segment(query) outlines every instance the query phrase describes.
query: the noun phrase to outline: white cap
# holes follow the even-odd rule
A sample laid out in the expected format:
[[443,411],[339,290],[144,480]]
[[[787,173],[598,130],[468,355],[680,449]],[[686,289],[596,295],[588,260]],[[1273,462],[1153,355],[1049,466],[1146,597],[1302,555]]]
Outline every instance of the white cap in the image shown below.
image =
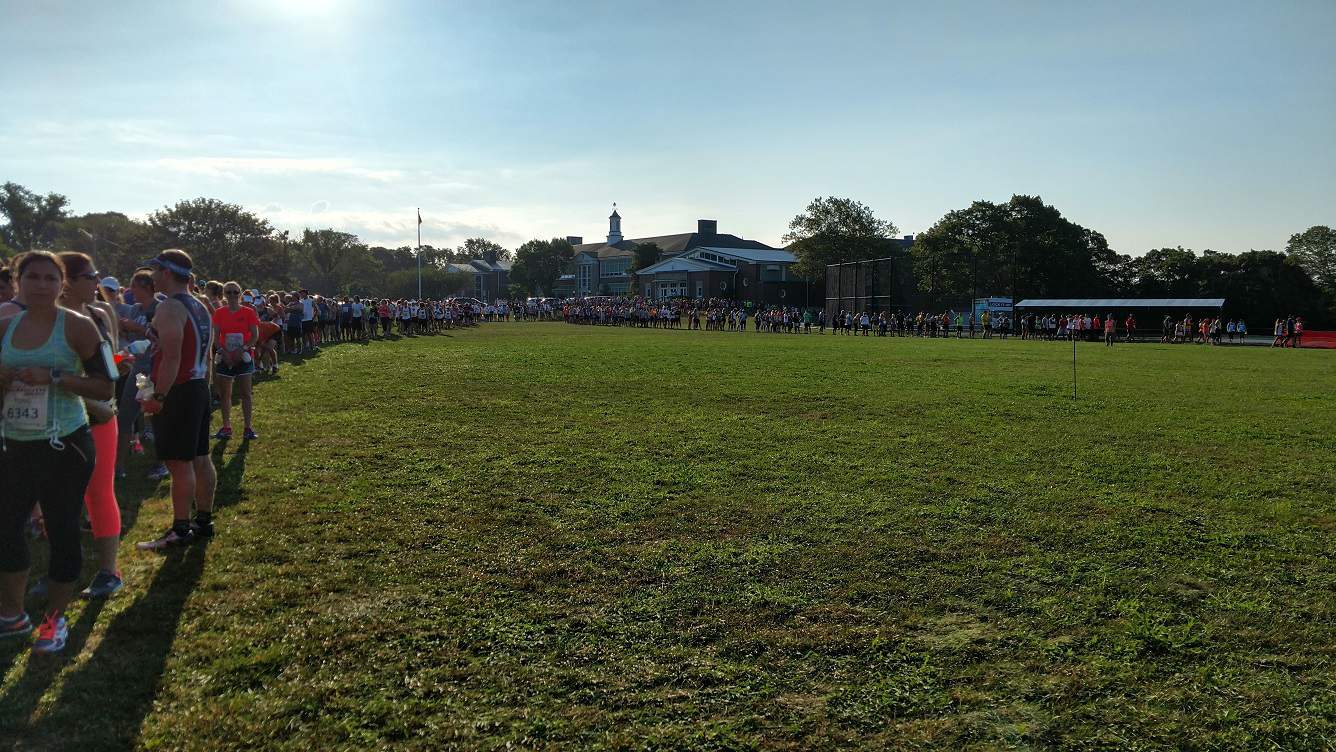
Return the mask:
[[113,291],[120,291],[120,282],[113,276],[107,276],[100,280],[99,285],[101,287],[109,289]]

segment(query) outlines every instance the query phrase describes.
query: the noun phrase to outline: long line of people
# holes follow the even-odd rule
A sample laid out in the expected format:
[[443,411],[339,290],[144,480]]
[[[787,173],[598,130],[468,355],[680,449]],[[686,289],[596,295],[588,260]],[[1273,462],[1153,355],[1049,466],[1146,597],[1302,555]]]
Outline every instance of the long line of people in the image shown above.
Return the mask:
[[[0,269],[0,391],[4,396],[0,425],[0,573],[0,641],[36,634],[34,652],[60,653],[69,637],[64,614],[83,570],[81,530],[86,515],[98,568],[79,596],[90,599],[108,598],[125,587],[117,559],[123,530],[115,480],[126,477],[128,460],[152,444],[158,461],[148,477],[169,480],[174,522],[162,535],[135,544],[140,551],[163,551],[214,537],[213,504],[217,479],[210,455],[211,440],[231,440],[233,400],[241,401],[242,441],[255,441],[252,382],[257,372],[277,373],[280,354],[302,355],[327,343],[389,337],[395,323],[402,335],[428,334],[479,322],[487,307],[469,298],[420,301],[318,296],[306,290],[258,292],[234,281],[197,284],[190,254],[171,248],[146,261],[124,287],[115,277],[100,275],[90,255],[36,251],[22,254]],[[50,558],[46,576],[30,582],[29,539],[46,538]],[[25,596],[46,600],[42,619],[34,621],[24,609]],[[218,408],[222,427],[211,433],[211,413]]]
[[[752,309],[729,299],[677,299],[657,300],[639,297],[604,297],[574,298],[560,303],[560,319],[570,324],[746,332],[749,318],[756,332],[810,333],[843,335],[981,338],[1103,341],[1108,347],[1119,341],[1154,340],[1153,330],[1139,328],[1135,314],[1050,312],[1046,313],[996,314],[987,310],[978,313],[838,310],[829,315],[822,309],[781,306],[762,306]],[[1181,319],[1164,316],[1159,337],[1162,343],[1246,344],[1249,331],[1244,319],[1207,316],[1195,319],[1190,313]],[[1304,329],[1303,318],[1292,315],[1275,321],[1273,347],[1299,347]]]

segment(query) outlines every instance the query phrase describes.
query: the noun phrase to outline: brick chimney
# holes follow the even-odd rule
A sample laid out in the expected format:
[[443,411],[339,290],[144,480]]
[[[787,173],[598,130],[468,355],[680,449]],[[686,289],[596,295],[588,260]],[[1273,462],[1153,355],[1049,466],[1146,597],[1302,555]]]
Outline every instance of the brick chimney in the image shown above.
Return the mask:
[[582,236],[567,236],[566,240],[570,245],[575,246],[583,244],[583,240]]
[[698,219],[698,225],[697,234],[707,238],[717,235],[717,221],[710,219]]

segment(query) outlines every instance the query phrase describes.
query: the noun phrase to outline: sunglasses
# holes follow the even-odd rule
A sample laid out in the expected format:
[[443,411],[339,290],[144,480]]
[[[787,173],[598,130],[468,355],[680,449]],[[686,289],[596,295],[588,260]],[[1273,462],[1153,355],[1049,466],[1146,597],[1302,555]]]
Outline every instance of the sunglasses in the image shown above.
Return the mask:
[[85,279],[93,281],[99,281],[101,277],[100,273],[95,271],[91,271],[81,274],[73,275],[75,279]]
[[239,296],[242,294],[238,291],[226,291],[224,294],[228,297],[234,297]]

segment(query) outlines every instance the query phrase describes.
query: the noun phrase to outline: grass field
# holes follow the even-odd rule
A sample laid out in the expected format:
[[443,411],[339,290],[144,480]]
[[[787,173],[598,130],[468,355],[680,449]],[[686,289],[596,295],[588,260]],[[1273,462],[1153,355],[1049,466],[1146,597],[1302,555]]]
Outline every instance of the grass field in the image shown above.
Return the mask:
[[496,749],[804,749],[808,748],[1329,749],[1336,743],[1336,353],[1190,346],[1080,346],[1082,399],[1071,401],[1070,348],[1052,343],[775,336],[498,324],[441,336],[331,347],[258,387],[260,442],[220,446],[219,538],[163,559],[130,549],[170,521],[165,485],[127,484],[126,591],[108,603],[72,610],[69,654],[56,660],[0,645],[0,749]]

